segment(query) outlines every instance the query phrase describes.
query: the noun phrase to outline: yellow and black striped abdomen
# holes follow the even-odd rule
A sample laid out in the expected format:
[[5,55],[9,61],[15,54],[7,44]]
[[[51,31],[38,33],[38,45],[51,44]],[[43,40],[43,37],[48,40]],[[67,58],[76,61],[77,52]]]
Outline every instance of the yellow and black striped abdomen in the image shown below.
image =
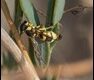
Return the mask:
[[48,41],[49,42],[53,42],[55,40],[60,40],[61,39],[61,35],[49,30],[50,31],[46,31],[49,29],[44,27],[46,26],[41,25],[37,26],[33,26],[33,24],[29,22],[25,21],[21,24],[20,29],[20,31],[23,32],[25,32],[28,36],[36,39],[37,41],[44,42]]
[[51,31],[45,31],[47,32],[42,32],[37,36],[41,39],[40,40],[47,42],[45,41],[51,42],[57,39],[57,35],[53,32]]

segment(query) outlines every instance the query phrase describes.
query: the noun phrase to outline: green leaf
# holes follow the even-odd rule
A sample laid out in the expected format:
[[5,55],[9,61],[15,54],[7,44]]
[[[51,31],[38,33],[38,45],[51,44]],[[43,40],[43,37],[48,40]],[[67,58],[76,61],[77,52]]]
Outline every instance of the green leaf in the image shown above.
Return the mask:
[[47,13],[46,26],[54,25],[58,23],[61,19],[63,15],[64,10],[65,0],[48,0],[48,9]]
[[15,0],[15,12],[14,21],[17,28],[18,28],[18,27],[21,23],[23,17],[23,13],[21,9],[21,7],[19,1],[20,0]]
[[56,0],[55,2],[55,6],[53,16],[53,25],[57,24],[61,19],[63,15],[65,3],[65,0]]
[[29,37],[28,41],[29,39],[29,51],[30,55],[29,53],[30,58],[35,66],[36,64],[34,53],[34,49],[33,44],[31,39]]
[[39,24],[39,19],[36,11],[31,1],[29,0],[19,0],[20,2],[21,7],[25,15],[30,22],[31,22],[35,25],[39,25],[40,23]]
[[[11,52],[8,51],[8,53],[3,53],[3,56],[2,57],[3,57],[3,62],[4,64],[3,65],[6,66],[9,70],[16,69],[18,68],[18,65],[17,63],[11,54]],[[8,54],[8,53],[10,53]],[[7,54],[7,55],[6,55]]]
[[[41,52],[46,64],[46,66],[49,65],[50,60],[52,51],[57,41],[55,41],[51,43],[49,42],[48,42],[41,44],[41,50],[42,48]],[[53,31],[57,33],[59,33],[59,24],[57,24],[51,27],[54,27]]]
[[[51,53],[50,47],[50,43],[47,42],[43,44],[41,48],[44,50],[42,52],[44,60],[46,64],[46,66],[48,66],[50,61]],[[49,57],[49,55],[50,55],[50,56]]]
[[[34,24],[34,26],[39,25],[40,24],[38,15],[36,10],[33,5],[31,1],[33,0],[29,1],[31,0],[19,0],[20,2],[21,7],[23,11],[23,12],[29,21],[30,22]],[[33,46],[32,41],[31,39],[27,39],[29,40],[29,52],[30,54],[29,55],[31,59],[32,60],[34,65],[37,65],[38,63],[37,64],[35,54]]]
[[[46,26],[49,26],[47,27],[52,26],[54,27],[53,31],[56,33],[60,32],[59,31],[59,25],[58,24],[61,19],[63,15],[64,10],[65,0],[48,0],[48,8],[46,22]],[[41,47],[43,51],[42,52],[43,55],[44,53],[45,57],[44,57],[47,62],[46,61],[46,65],[49,65],[50,60],[52,51],[57,41],[55,41],[51,43],[47,43],[43,45],[41,46],[43,47]]]

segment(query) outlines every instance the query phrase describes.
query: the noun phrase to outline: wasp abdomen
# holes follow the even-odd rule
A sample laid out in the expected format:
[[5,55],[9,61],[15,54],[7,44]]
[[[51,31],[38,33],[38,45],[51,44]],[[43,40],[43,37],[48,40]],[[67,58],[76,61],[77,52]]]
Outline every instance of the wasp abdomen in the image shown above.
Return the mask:
[[24,32],[30,37],[33,37],[34,38],[38,41],[42,42],[49,41],[47,42],[52,42],[56,40],[59,40],[63,37],[59,34],[54,33],[56,32],[50,31],[46,31],[49,29],[44,27],[46,26],[41,25],[37,26],[33,26],[33,24],[29,22],[25,21],[21,24],[20,29],[21,30],[19,31]]

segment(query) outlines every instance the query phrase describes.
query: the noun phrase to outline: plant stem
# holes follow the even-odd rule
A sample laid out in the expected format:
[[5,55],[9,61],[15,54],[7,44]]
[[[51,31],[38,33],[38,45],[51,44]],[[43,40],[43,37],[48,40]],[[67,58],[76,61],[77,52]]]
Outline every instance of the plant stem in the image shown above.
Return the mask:
[[[13,22],[13,20],[11,19],[9,11],[7,6],[5,0],[1,0],[1,7],[3,11],[5,16],[10,28],[11,28],[11,31],[15,40],[21,51],[23,55],[26,60],[26,63],[27,65],[25,65],[25,69],[26,68],[29,69],[30,67],[28,68],[28,65],[30,65],[31,67],[32,70],[33,68],[32,74],[36,75],[34,76],[35,78],[35,80],[39,80],[39,77],[38,79],[37,74],[31,61],[28,55],[28,53],[21,40],[15,25]],[[24,71],[24,68],[23,69]],[[29,70],[28,71],[29,73]],[[29,78],[29,77],[28,76],[28,78]],[[32,80],[32,79],[31,78],[31,80]]]
[[[65,14],[72,11],[73,10],[78,9],[81,8],[79,9],[83,8],[85,9],[86,8],[91,8],[93,7],[81,6],[75,6],[75,7],[65,10],[64,13]],[[47,17],[46,13],[43,12],[37,8],[36,7],[37,12],[45,18]]]
[[3,28],[1,28],[1,39],[4,46],[4,47],[10,51],[11,51],[11,53],[17,62],[20,66],[20,67],[25,75],[27,79],[25,80],[39,80],[39,79],[33,65],[30,65],[29,63],[20,50],[13,40],[11,38]]
[[15,25],[12,19],[11,18],[7,5],[5,1],[6,0],[1,0],[1,7],[5,16],[7,21],[12,33],[15,40],[17,44],[26,58],[29,62],[31,65],[31,61],[28,55],[28,53],[25,47],[22,42],[17,30]]
[[[68,64],[68,63],[56,65],[50,65],[47,70],[45,68],[41,68],[41,69],[37,67],[36,68],[37,73],[38,73],[41,78],[46,77],[48,75],[52,75],[62,77],[68,77],[69,78],[74,77],[83,76],[87,74],[92,73],[93,69],[93,59],[91,58],[88,59],[76,62],[73,62]],[[60,75],[58,75],[59,72]]]

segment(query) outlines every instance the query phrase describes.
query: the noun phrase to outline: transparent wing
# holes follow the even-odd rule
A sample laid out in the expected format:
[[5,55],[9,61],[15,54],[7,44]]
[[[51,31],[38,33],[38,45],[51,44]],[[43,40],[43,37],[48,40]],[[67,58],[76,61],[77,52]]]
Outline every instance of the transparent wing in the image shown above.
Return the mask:
[[41,64],[41,62],[45,64],[45,62],[42,57],[40,51],[40,49],[36,40],[32,38],[31,39],[33,44],[35,55],[35,56],[40,64]]

